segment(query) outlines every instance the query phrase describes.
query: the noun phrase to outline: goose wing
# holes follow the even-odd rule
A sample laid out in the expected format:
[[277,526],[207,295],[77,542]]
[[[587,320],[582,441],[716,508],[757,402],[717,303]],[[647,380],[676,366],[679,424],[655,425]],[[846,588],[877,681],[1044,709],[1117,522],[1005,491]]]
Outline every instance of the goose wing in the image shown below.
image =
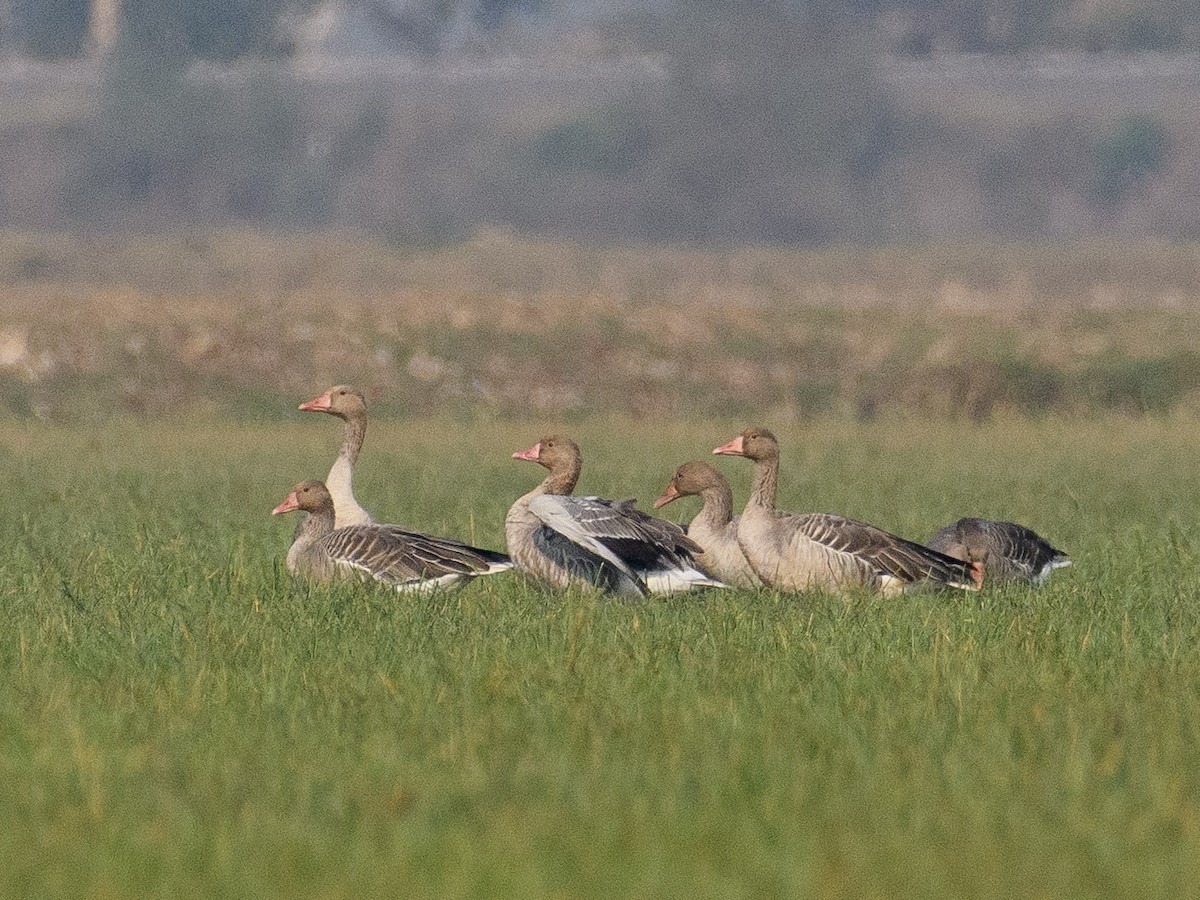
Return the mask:
[[529,508],[549,529],[603,561],[648,592],[668,592],[704,584],[716,586],[721,584],[702,573],[694,564],[693,557],[703,551],[677,526],[637,510],[633,500],[611,500],[590,496],[566,496],[545,494],[532,499]]
[[1055,550],[1045,538],[1033,530],[1015,522],[983,522],[983,528],[990,537],[992,542],[1004,556],[1030,573],[1031,577],[1037,577],[1044,572],[1070,565],[1070,558],[1060,550]]
[[939,530],[930,540],[930,546],[956,557],[983,561],[991,574],[997,577],[1018,577],[1038,583],[1043,582],[1055,569],[1071,565],[1068,555],[1057,549],[1033,530],[1017,523],[973,518],[964,518]]
[[1071,561],[1067,555],[1058,550],[1033,530],[1017,523],[1002,521],[976,520],[977,526],[985,538],[990,559],[1000,556],[1025,577],[1039,582],[1045,579],[1054,569],[1069,565]]
[[816,513],[794,517],[796,532],[834,552],[851,556],[864,562],[881,575],[909,583],[927,579],[961,588],[973,589],[978,587],[970,564],[887,532],[877,527],[838,515]]
[[512,567],[512,562],[505,554],[473,547],[459,541],[406,530],[394,525],[358,525],[336,530],[324,539],[324,547],[336,565],[360,571],[381,582],[404,589],[453,584],[464,579],[506,570]]
[[572,577],[592,585],[605,592],[628,596],[646,596],[649,591],[643,580],[623,566],[609,558],[592,552],[544,523],[534,530],[532,537],[534,548],[549,561],[561,567]]

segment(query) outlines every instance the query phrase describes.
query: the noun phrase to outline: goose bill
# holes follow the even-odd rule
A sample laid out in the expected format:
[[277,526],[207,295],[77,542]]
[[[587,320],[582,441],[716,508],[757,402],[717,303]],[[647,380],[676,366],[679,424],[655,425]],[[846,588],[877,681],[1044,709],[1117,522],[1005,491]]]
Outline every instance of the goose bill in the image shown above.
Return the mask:
[[540,455],[540,442],[525,450],[512,454],[513,459],[532,461],[537,462]]
[[726,444],[716,448],[711,452],[715,455],[743,455],[744,451],[743,436],[739,435]]
[[671,482],[667,487],[662,496],[656,499],[653,504],[654,509],[660,508],[678,498],[679,494],[675,485]]
[[329,392],[326,392],[321,395],[313,399],[300,404],[297,408],[301,411],[327,411],[331,408],[332,400]]

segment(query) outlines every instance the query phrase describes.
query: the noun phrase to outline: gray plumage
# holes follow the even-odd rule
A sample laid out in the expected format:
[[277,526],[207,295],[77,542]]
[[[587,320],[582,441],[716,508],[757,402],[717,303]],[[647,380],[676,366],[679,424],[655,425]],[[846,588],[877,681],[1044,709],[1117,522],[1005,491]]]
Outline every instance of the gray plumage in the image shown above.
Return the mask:
[[941,529],[932,536],[929,542],[930,547],[955,558],[982,564],[986,579],[999,580],[1020,580],[1041,586],[1056,569],[1072,565],[1070,558],[1028,527],[1016,523],[975,518],[963,518]]
[[565,438],[545,437],[531,448],[513,457],[534,461],[551,470],[543,482],[514,503],[505,519],[508,550],[517,567],[551,586],[565,588],[573,585],[594,587],[607,593],[636,597],[687,590],[698,586],[725,586],[697,567],[693,558],[702,551],[678,526],[636,510],[634,501],[570,496],[581,469],[581,456],[577,444]]
[[822,548],[828,560],[840,558],[845,572],[867,586],[883,589],[894,580],[905,585],[927,580],[956,587],[967,588],[973,586],[970,568],[959,560],[866,523],[834,514],[814,513],[799,515],[775,513],[795,534]]
[[670,593],[699,586],[723,586],[697,567],[694,560],[703,550],[676,525],[648,515],[635,508],[635,500],[610,500],[593,496],[577,497],[544,494],[531,500],[528,508],[550,529],[609,565],[618,573],[619,593]]
[[965,589],[978,589],[982,577],[975,566],[861,522],[838,515],[821,513],[793,514],[775,509],[780,450],[775,436],[767,429],[748,429],[732,441],[715,449],[713,453],[743,456],[755,462],[755,476],[750,498],[738,524],[737,541],[757,575],[767,584],[781,589],[800,590],[815,587],[837,592],[856,586],[891,594],[919,584],[936,584]]
[[402,591],[422,592],[457,585],[477,576],[491,574],[512,568],[512,562],[505,554],[474,547],[450,538],[437,537],[386,524],[368,524],[336,528],[332,497],[321,481],[300,483],[276,510],[275,514],[300,509],[308,513],[289,549],[286,564],[291,573],[325,582],[341,574],[356,573]]

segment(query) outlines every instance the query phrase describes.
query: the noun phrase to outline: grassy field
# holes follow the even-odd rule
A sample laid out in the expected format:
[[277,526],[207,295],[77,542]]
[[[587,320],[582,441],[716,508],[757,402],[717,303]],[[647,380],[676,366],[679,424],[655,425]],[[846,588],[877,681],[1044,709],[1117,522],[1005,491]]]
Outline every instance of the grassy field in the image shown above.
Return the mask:
[[[899,421],[783,427],[786,507],[845,512],[919,538],[962,513],[1016,518],[1041,530],[1077,561],[1044,589],[913,595],[896,600],[724,591],[632,605],[541,591],[507,575],[435,598],[401,598],[353,584],[321,589],[291,583],[281,567],[292,524],[267,515],[295,481],[325,472],[337,433],[333,423],[112,425],[91,429],[9,424],[0,428],[0,474],[6,487],[0,565],[0,896],[28,896],[864,896],[1189,896],[1200,879],[1200,537],[1196,534],[1198,421],[1116,419],[956,426]],[[541,471],[507,457],[539,437],[546,425],[431,420],[374,424],[359,475],[358,495],[378,516],[500,547],[504,509]],[[728,439],[743,422],[678,423],[654,430],[625,420],[589,420],[571,429],[585,448],[584,491],[652,499],[677,465]],[[731,459],[721,463],[744,499],[750,466]]]

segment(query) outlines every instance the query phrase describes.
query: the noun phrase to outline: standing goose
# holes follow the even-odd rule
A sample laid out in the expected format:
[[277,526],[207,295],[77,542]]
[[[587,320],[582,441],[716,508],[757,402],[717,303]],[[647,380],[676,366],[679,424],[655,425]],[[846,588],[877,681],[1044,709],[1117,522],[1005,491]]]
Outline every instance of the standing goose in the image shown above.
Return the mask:
[[354,496],[352,484],[353,468],[364,442],[367,425],[366,403],[363,394],[349,385],[337,385],[317,397],[299,405],[300,411],[324,412],[342,419],[345,423],[341,447],[326,479],[327,488],[333,498],[335,517],[334,527],[339,529],[352,525],[373,524],[375,520],[358,502]]
[[957,560],[864,523],[832,514],[792,514],[775,509],[779,463],[779,446],[774,434],[763,428],[748,429],[728,443],[713,450],[714,454],[743,456],[755,462],[755,473],[751,496],[740,519],[737,534],[739,544],[756,573],[769,585],[790,591],[816,587],[836,592],[858,586],[892,595],[921,580],[966,589],[979,589],[983,576],[977,566]]
[[980,565],[988,578],[999,580],[1017,580],[1041,586],[1056,569],[1072,565],[1072,560],[1031,529],[1016,523],[973,518],[964,518],[939,530],[929,541],[930,547],[951,557]]
[[426,592],[459,584],[476,576],[492,574],[512,568],[512,562],[505,554],[476,548],[452,539],[436,537],[406,530],[394,525],[367,524],[336,528],[334,502],[331,493],[320,480],[311,480],[296,485],[283,502],[272,510],[273,516],[301,509],[308,514],[298,529],[286,558],[288,572],[326,582],[338,574],[359,573],[403,592]]
[[664,492],[653,504],[656,510],[680,497],[699,495],[702,499],[703,505],[698,515],[687,525],[686,534],[704,550],[696,561],[706,571],[727,584],[745,587],[761,586],[762,582],[755,573],[737,542],[738,517],[734,517],[732,491],[727,480],[709,464],[701,461],[692,461],[683,464],[678,468]]
[[580,448],[570,439],[549,435],[525,451],[512,454],[514,459],[533,461],[550,470],[543,482],[515,502],[506,516],[505,527],[508,550],[516,567],[557,588],[583,584],[620,596],[638,597],[682,591],[701,586],[724,586],[697,568],[693,560],[702,550],[674,524],[646,515],[635,508],[633,500],[614,501],[596,497],[571,497],[582,465]]

